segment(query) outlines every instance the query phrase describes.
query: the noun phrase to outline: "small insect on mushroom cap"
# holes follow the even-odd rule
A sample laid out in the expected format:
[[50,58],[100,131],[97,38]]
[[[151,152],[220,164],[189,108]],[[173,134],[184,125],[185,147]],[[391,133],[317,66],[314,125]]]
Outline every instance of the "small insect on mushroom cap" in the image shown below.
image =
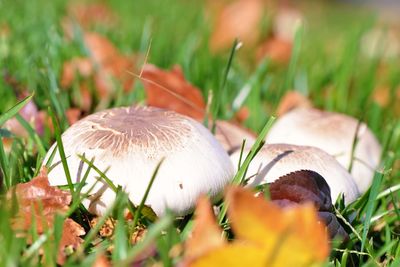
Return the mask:
[[[194,207],[197,197],[201,194],[207,194],[216,198],[233,176],[233,167],[227,154],[221,146],[207,129],[199,123],[187,117],[174,112],[152,107],[133,106],[106,110],[91,115],[77,122],[63,133],[62,138],[68,165],[74,183],[79,182],[89,166],[80,159],[82,155],[89,160],[94,159],[94,165],[102,171],[116,186],[120,186],[128,193],[131,200],[134,204],[139,204],[143,197],[150,180],[158,163],[164,159],[150,191],[146,202],[158,215],[163,214],[167,207],[179,215],[187,214]],[[115,195],[109,186],[101,179],[96,171],[91,168],[84,189],[84,193],[92,187],[90,197],[84,201],[84,205],[93,213],[102,214],[113,202]],[[58,150],[52,162],[55,166],[49,174],[50,184],[55,185],[62,185],[67,183],[62,164],[57,164],[61,160]],[[55,143],[48,153],[44,162],[48,159],[56,144]]]

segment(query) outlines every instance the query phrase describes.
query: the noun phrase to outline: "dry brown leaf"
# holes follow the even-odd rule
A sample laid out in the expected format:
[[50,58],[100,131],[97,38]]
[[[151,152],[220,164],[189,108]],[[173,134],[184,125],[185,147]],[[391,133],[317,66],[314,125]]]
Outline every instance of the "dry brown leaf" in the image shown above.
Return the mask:
[[[13,228],[27,237],[28,242],[31,242],[30,232],[29,231],[32,226],[32,219],[35,219],[37,234],[43,234],[47,229],[51,228],[54,222],[54,216],[58,213],[62,213],[66,212],[71,201],[71,193],[61,190],[55,187],[50,186],[48,179],[46,170],[42,170],[39,176],[35,177],[29,183],[18,184],[15,188],[10,190],[7,197],[11,200],[14,191],[18,204],[19,210],[13,222]],[[71,219],[67,218],[64,222],[62,235],[59,246],[59,250],[57,259],[57,263],[64,264],[66,256],[64,250],[67,247],[77,248],[83,241],[79,236],[84,235],[85,231],[82,227]]]
[[310,108],[312,107],[312,103],[304,96],[298,92],[296,91],[288,91],[281,99],[281,100],[277,108],[276,114],[279,117],[296,108]]
[[104,254],[100,254],[96,259],[92,266],[93,267],[110,267],[112,266],[108,259],[107,258]]
[[376,88],[373,93],[373,99],[376,103],[382,107],[386,107],[389,105],[390,101],[390,88],[383,86]]
[[68,121],[69,125],[71,125],[78,121],[81,117],[82,113],[80,109],[74,108],[70,108],[66,110],[66,117]]
[[265,1],[261,0],[237,0],[224,7],[218,16],[215,23],[214,30],[211,37],[210,44],[212,50],[217,51],[223,49],[229,48],[232,44],[235,38],[239,38],[246,46],[254,44],[258,40],[260,33],[260,23],[265,7]]
[[92,73],[94,72],[92,64],[89,58],[77,57],[71,60],[64,63],[62,72],[61,77],[60,85],[64,88],[69,87],[71,86],[75,78],[76,74],[78,74],[83,78],[87,78],[94,74]]
[[103,2],[98,2],[96,3],[75,3],[68,6],[68,14],[72,17],[83,27],[89,27],[95,24],[104,24],[106,25],[115,24],[116,20],[116,16],[112,10]]
[[272,38],[269,38],[258,47],[257,52],[257,58],[259,61],[265,58],[269,58],[270,59],[274,62],[282,64],[285,64],[289,62],[291,57],[292,45],[291,41],[286,40],[274,37],[270,37]]
[[93,102],[88,84],[94,84],[94,90],[99,97],[100,101],[107,102],[110,97],[115,91],[115,82],[119,83],[125,92],[127,92],[133,89],[134,80],[134,76],[128,73],[128,71],[133,71],[135,64],[135,57],[131,55],[122,55],[114,45],[106,38],[97,33],[91,32],[85,32],[83,40],[90,54],[89,58],[77,57],[72,59],[64,63],[60,83],[63,88],[70,88],[79,75],[82,79],[79,84],[81,95],[80,99],[74,99],[75,104],[85,112],[89,111]]
[[242,123],[249,118],[250,114],[250,111],[248,107],[244,106],[239,109],[234,116],[236,121],[239,123]]
[[269,185],[270,195],[272,201],[283,207],[306,203],[312,203],[318,211],[318,216],[326,225],[331,238],[338,237],[344,238],[346,240],[349,238],[347,233],[338,221],[335,215],[332,211],[332,205],[330,189],[324,178],[314,171],[306,170],[301,170],[299,171],[293,172],[281,177],[277,180]]
[[184,115],[186,115],[200,121],[203,120],[205,113],[205,103],[202,95],[199,89],[195,87],[185,80],[182,70],[179,66],[174,66],[171,71],[162,70],[153,65],[148,64],[144,66],[142,74],[142,80],[147,96],[147,104],[153,106],[175,111]]
[[135,244],[139,242],[144,238],[147,233],[147,229],[143,226],[137,226],[135,230],[132,234],[130,240],[131,240],[131,244]]
[[68,39],[72,39],[74,34],[74,25],[77,23],[82,29],[86,30],[90,30],[92,26],[99,25],[107,27],[111,27],[115,26],[117,21],[117,17],[111,9],[104,3],[83,3],[75,2],[70,4],[67,8],[67,15],[63,18],[61,23],[64,31]]
[[312,202],[319,211],[330,211],[332,208],[332,203],[330,195],[330,189],[324,178],[314,171],[306,170],[301,170],[299,171],[293,172],[281,177],[269,185],[271,200],[279,200],[286,199],[296,203],[301,203]]

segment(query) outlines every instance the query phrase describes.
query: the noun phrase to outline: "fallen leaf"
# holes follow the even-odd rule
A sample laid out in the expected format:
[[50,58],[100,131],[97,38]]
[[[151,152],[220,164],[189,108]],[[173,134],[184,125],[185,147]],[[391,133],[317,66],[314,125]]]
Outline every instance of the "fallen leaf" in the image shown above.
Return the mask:
[[332,209],[332,205],[330,189],[324,178],[316,172],[308,170],[301,170],[299,171],[293,172],[281,177],[269,185],[271,200],[287,199],[293,202],[300,203],[312,202],[319,211],[329,211]]
[[372,99],[380,106],[383,107],[387,107],[390,103],[390,88],[385,86],[382,86],[377,88],[373,91]]
[[66,110],[66,117],[68,121],[69,125],[71,125],[78,121],[81,117],[81,110],[76,108],[70,108]]
[[230,3],[222,9],[216,20],[213,32],[210,41],[210,45],[213,52],[231,47],[234,40],[236,37],[246,45],[253,45],[258,39],[260,34],[261,20],[265,6],[265,2],[262,0],[237,0]]
[[[33,178],[30,182],[16,185],[15,189],[10,189],[7,196],[10,200],[14,191],[19,209],[13,222],[12,225],[15,230],[23,233],[27,238],[28,242],[32,242],[30,230],[32,226],[32,221],[34,218],[36,225],[36,230],[37,234],[42,234],[53,226],[54,220],[54,216],[58,213],[63,213],[67,211],[72,198],[70,193],[59,189],[55,187],[50,186],[48,179],[46,170],[43,169],[38,177]],[[67,218],[64,222],[63,226],[63,230],[59,246],[57,261],[58,264],[64,264],[66,256],[64,249],[70,247],[76,249],[83,241],[79,236],[84,235],[85,231],[82,227],[71,219]]]
[[183,72],[179,66],[174,66],[172,70],[168,71],[162,70],[151,64],[146,64],[143,69],[142,76],[142,82],[146,92],[148,105],[162,108],[172,110],[200,121],[204,120],[205,112],[205,103],[202,94],[199,89],[192,85],[187,81],[185,79]]
[[71,87],[79,75],[80,79],[79,88],[81,95],[79,99],[74,99],[74,104],[86,112],[90,111],[91,106],[93,102],[93,97],[89,88],[89,84],[94,86],[94,90],[101,103],[106,103],[116,91],[116,84],[118,84],[123,88],[124,92],[128,92],[133,89],[134,80],[134,76],[127,72],[135,68],[135,57],[131,55],[122,55],[119,51],[106,37],[94,32],[85,32],[83,36],[83,41],[89,53],[89,57],[80,57],[72,58],[70,61],[64,62],[60,83],[62,87],[66,89]]
[[195,214],[194,229],[190,237],[185,244],[185,255],[186,259],[195,259],[199,257],[206,252],[211,251],[222,246],[226,244],[226,241],[222,237],[222,231],[218,225],[215,218],[209,199],[205,196],[201,196],[197,202]]
[[115,24],[116,20],[116,16],[109,6],[103,2],[99,3],[100,2],[94,3],[81,3],[77,2],[68,6],[68,12],[67,10],[68,15],[72,17],[82,26],[86,28],[96,24],[102,24],[106,25]]
[[270,195],[272,201],[283,207],[305,203],[312,203],[315,207],[317,209],[319,218],[326,224],[330,238],[340,237],[344,240],[348,240],[348,235],[333,212],[330,189],[324,178],[316,172],[308,170],[301,170],[299,171],[293,172],[283,176],[269,185]]
[[279,117],[283,115],[296,108],[310,108],[312,107],[312,103],[304,96],[298,92],[296,91],[289,91],[285,93],[285,94],[281,99],[281,100],[277,108],[276,114]]
[[239,109],[234,116],[238,123],[242,123],[249,118],[250,114],[250,111],[248,107],[244,106]]
[[94,72],[92,64],[89,58],[77,57],[69,61],[65,62],[64,61],[61,77],[60,84],[63,88],[70,87],[73,83],[77,74],[78,74],[83,78],[89,78]]
[[72,39],[74,35],[74,29],[76,23],[81,28],[85,30],[90,30],[94,26],[100,25],[103,27],[114,27],[117,22],[117,17],[114,13],[109,6],[104,3],[84,3],[74,2],[67,6],[67,15],[62,19],[61,24],[66,35],[68,39]]
[[100,254],[96,259],[93,264],[92,267],[110,267],[112,266],[108,259],[107,258],[104,254]]
[[[325,261],[329,254],[328,238],[323,225],[318,222],[316,212],[312,205],[303,204],[284,209],[261,198],[256,198],[250,190],[239,187],[229,187],[225,197],[228,207],[228,218],[236,240],[229,243],[224,242],[218,243],[211,250],[206,246],[195,253],[199,256],[185,257],[184,265],[189,266],[320,266]],[[206,238],[220,238],[221,234],[217,231],[204,232],[208,229],[204,226],[208,220],[202,224],[196,223],[194,231],[198,233],[193,236],[191,242],[187,243],[186,250],[196,249],[197,242],[202,244]],[[205,219],[197,217],[200,222]]]
[[292,45],[291,41],[286,40],[275,37],[272,37],[267,39],[267,40],[260,44],[257,50],[257,59],[260,61],[265,58],[268,58],[274,62],[282,64],[286,64],[290,61],[292,49]]

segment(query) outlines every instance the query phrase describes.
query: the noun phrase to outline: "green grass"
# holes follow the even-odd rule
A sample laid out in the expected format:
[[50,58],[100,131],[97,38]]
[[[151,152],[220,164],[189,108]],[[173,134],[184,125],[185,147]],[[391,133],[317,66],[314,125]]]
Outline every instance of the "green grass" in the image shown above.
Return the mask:
[[[347,223],[346,229],[351,233],[349,242],[336,246],[333,250],[327,266],[374,266],[380,263],[389,266],[400,266],[400,209],[400,126],[399,113],[394,112],[397,104],[393,99],[388,106],[382,107],[373,101],[374,90],[380,86],[388,86],[393,94],[400,85],[400,59],[367,58],[360,51],[360,41],[363,34],[375,25],[375,16],[364,11],[313,1],[302,6],[306,11],[307,25],[296,34],[293,57],[288,65],[280,65],[268,60],[257,64],[249,55],[252,51],[245,47],[236,51],[234,57],[228,51],[214,55],[207,46],[212,27],[201,1],[187,0],[145,0],[134,1],[112,0],[109,4],[118,17],[117,26],[93,25],[94,30],[106,36],[124,53],[146,54],[150,41],[152,43],[148,61],[162,68],[169,68],[176,64],[181,65],[186,79],[202,90],[205,100],[211,89],[214,98],[212,114],[217,114],[219,118],[228,119],[244,104],[250,109],[250,116],[244,124],[254,131],[264,134],[263,128],[274,114],[279,100],[287,90],[296,89],[308,95],[317,107],[353,115],[367,123],[383,145],[381,173],[377,174],[371,189],[356,202],[345,208],[338,204],[338,211]],[[26,139],[14,138],[9,152],[5,152],[4,143],[0,142],[1,192],[16,184],[29,181],[37,172],[44,154],[55,140],[61,145],[60,132],[68,127],[64,111],[73,105],[73,92],[61,89],[59,83],[63,63],[73,57],[87,55],[81,39],[66,42],[60,23],[66,11],[67,0],[8,1],[0,0],[0,31],[5,24],[11,33],[6,36],[0,34],[0,125],[16,114],[23,104],[16,96],[24,90],[29,91],[40,110],[53,110],[56,134],[52,135],[48,128],[40,138],[22,118],[18,117],[29,134]],[[98,232],[106,217],[100,219],[99,224],[86,234],[84,246],[70,257],[67,263],[71,265],[90,264],[101,253],[111,246],[115,248],[110,260],[117,265],[125,265],[155,242],[158,253],[149,259],[149,263],[160,262],[166,266],[173,266],[179,262],[179,257],[171,256],[170,250],[184,240],[192,224],[191,218],[175,219],[171,213],[154,223],[147,219],[143,205],[135,211],[142,211],[142,217],[136,212],[134,226],[123,223],[123,209],[132,205],[123,192],[117,189],[118,195],[116,203],[106,214],[118,219],[114,240],[99,240]],[[53,229],[49,229],[46,234],[35,237],[31,246],[27,247],[27,239],[16,237],[10,226],[10,221],[15,211],[8,209],[2,192],[0,198],[0,266],[39,265],[54,265],[57,252],[54,239],[48,238],[54,233],[59,233],[63,218],[58,218]],[[120,106],[142,101],[144,96],[142,85],[136,80],[134,92],[124,93],[119,87],[108,106]],[[142,243],[132,246],[128,240],[137,223],[148,227],[148,233]],[[79,205],[80,200],[74,193],[74,202],[68,214],[79,222],[85,212]],[[10,137],[11,133],[1,128],[0,137]],[[5,77],[11,77],[17,81],[17,85],[6,81]],[[240,180],[246,170],[242,169],[236,176]],[[238,101],[239,94],[247,97]],[[74,185],[69,182],[70,189],[74,191]],[[95,239],[100,245],[92,246]],[[44,250],[43,261],[39,255]]]

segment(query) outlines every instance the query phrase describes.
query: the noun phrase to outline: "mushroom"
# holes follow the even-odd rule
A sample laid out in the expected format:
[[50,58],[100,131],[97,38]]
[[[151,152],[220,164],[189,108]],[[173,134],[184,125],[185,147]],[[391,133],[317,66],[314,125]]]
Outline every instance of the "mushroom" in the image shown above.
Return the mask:
[[[350,165],[352,160],[352,152],[353,144],[356,134],[358,123],[356,119],[342,114],[323,111],[311,108],[295,108],[278,119],[270,130],[265,141],[270,144],[279,143],[283,143],[318,147],[332,155],[347,169]],[[368,128],[366,124],[361,123],[357,133],[357,139],[352,166],[351,173],[361,193],[365,192],[371,184],[376,169],[380,161],[381,147],[374,135]]]
[[[296,171],[303,170],[308,170],[316,172],[324,178],[329,186],[331,191],[331,196],[332,200],[336,200],[341,193],[343,193],[346,204],[353,202],[359,195],[358,189],[351,175],[330,155],[322,150],[315,147],[290,145],[288,144],[271,144],[264,145],[252,160],[247,171],[247,177],[249,177],[248,184],[251,187],[266,183],[271,183],[283,176]],[[241,151],[239,149],[230,156],[234,166],[238,166]],[[250,151],[247,147],[243,152],[244,157]]]
[[[117,186],[121,186],[128,194],[131,201],[135,204],[139,204],[142,199],[157,164],[164,159],[149,193],[145,204],[150,206],[160,216],[168,208],[180,216],[189,213],[194,206],[199,195],[208,194],[212,197],[216,197],[233,176],[234,169],[228,155],[214,137],[204,126],[192,119],[174,112],[152,107],[133,106],[109,109],[91,115],[77,122],[63,133],[62,138],[68,165],[74,183],[79,181],[89,166],[83,164],[79,155],[83,155],[89,160],[94,159],[94,165],[106,174],[109,179]],[[90,212],[101,215],[111,205],[116,195],[103,180],[98,178],[99,174],[91,168],[84,189],[85,193],[94,185],[89,198],[83,202]],[[66,185],[67,181],[62,164],[58,164],[49,172],[49,180],[52,185]],[[52,163],[60,162],[60,156],[57,150]],[[53,150],[51,148],[43,162],[46,162]]]
[[225,150],[229,153],[236,149],[241,147],[244,139],[246,141],[245,145],[250,147],[254,144],[255,140],[255,136],[249,131],[238,126],[233,123],[226,121],[221,120],[217,120],[215,130],[215,137],[221,144]]

